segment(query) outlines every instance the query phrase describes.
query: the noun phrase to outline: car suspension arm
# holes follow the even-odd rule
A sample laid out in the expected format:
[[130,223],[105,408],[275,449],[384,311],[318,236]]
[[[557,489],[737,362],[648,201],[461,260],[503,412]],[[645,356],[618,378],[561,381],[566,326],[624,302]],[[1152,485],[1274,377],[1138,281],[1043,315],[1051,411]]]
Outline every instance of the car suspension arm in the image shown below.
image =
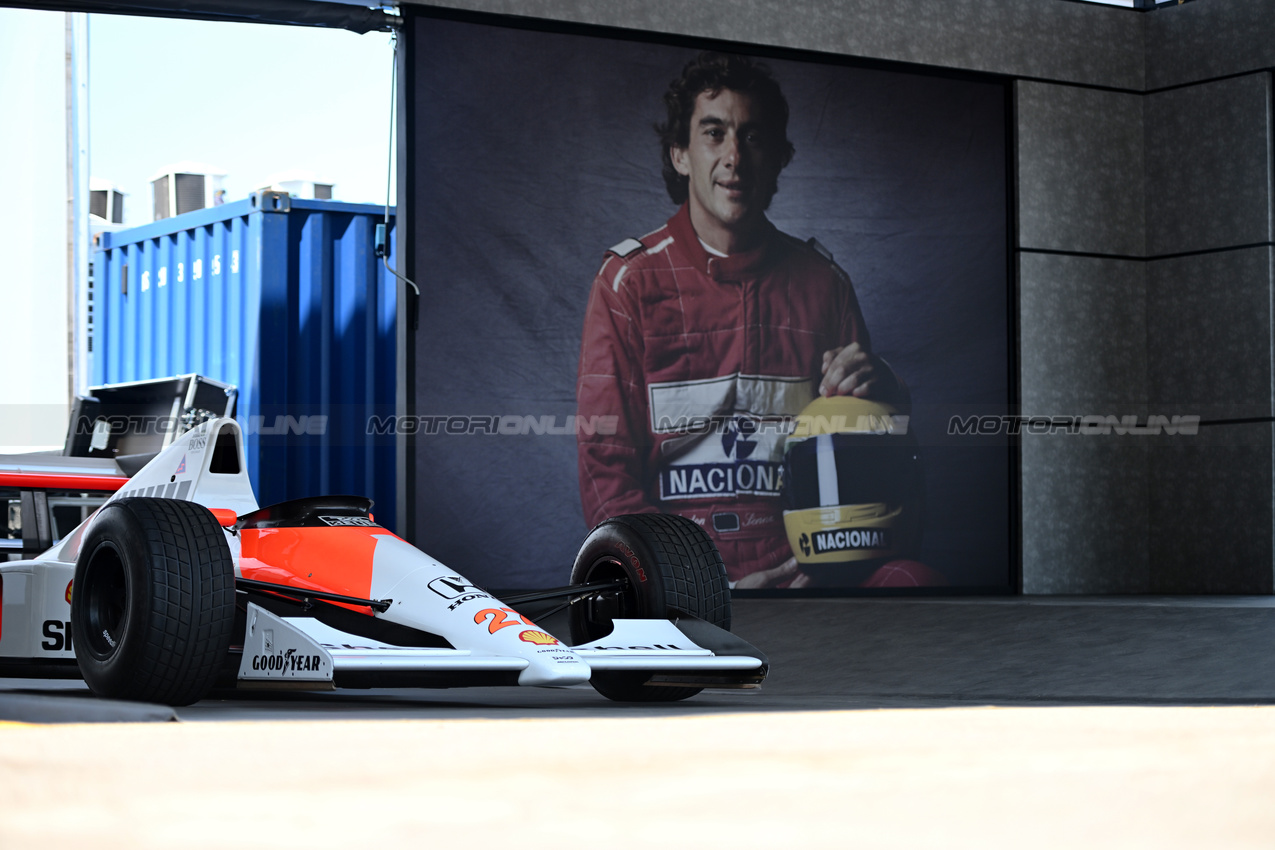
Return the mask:
[[622,580],[611,580],[586,583],[557,588],[533,591],[520,594],[505,595],[497,594],[501,600],[511,605],[547,600],[573,597],[582,598],[604,592],[624,589],[626,583]]
[[236,578],[236,588],[248,591],[266,592],[298,599],[304,602],[308,602],[313,599],[369,607],[379,612],[387,611],[393,601],[392,599],[378,600],[370,600],[301,588],[241,578]]

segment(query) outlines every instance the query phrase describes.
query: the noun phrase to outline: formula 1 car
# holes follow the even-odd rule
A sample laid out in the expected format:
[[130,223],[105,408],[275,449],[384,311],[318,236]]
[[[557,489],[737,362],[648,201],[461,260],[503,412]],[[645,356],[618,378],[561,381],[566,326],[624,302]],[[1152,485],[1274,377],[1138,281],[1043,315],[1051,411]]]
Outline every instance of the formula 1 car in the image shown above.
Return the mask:
[[[217,687],[323,689],[342,687],[570,686],[588,682],[607,698],[628,701],[674,701],[692,696],[705,687],[756,688],[768,673],[764,654],[730,632],[730,595],[721,556],[703,530],[686,518],[659,514],[621,516],[604,521],[586,537],[565,587],[497,598],[377,524],[365,497],[317,497],[258,508],[246,471],[241,430],[233,419],[213,419],[193,428],[156,456],[73,531],[35,559],[0,562],[0,676],[80,676],[101,697],[183,705],[198,701]],[[567,614],[556,634],[537,625],[527,613],[547,606],[543,618]]]

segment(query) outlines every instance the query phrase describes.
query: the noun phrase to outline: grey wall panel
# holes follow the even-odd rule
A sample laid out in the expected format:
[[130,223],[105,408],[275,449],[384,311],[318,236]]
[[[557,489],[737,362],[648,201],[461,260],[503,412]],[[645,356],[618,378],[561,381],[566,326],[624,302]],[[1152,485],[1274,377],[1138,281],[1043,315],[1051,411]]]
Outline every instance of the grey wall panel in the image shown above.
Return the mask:
[[1026,248],[1136,256],[1145,255],[1143,96],[1041,83],[1019,82],[1016,86],[1018,138],[1019,222],[1019,246]]
[[1264,242],[1271,239],[1270,115],[1271,85],[1269,72],[1260,73],[1146,95],[1146,148],[1148,252],[1152,256]]
[[1206,0],[1166,7],[1144,15],[1146,26],[1147,88],[1151,90],[1242,73],[1275,66],[1275,17],[1269,0]]
[[1137,412],[1146,402],[1147,353],[1146,342],[1146,266],[1144,262],[1024,253],[1019,256],[1022,408],[1027,415],[1101,415]]
[[1153,437],[1148,469],[1149,501],[1149,593],[1209,593],[1268,594],[1272,592],[1272,425],[1266,424],[1201,427],[1195,436],[1180,435]]
[[1262,247],[1153,261],[1148,264],[1147,291],[1147,321],[1148,401],[1162,414],[1196,414],[1212,420],[1273,415],[1272,404],[1272,249]]
[[1142,90],[1145,80],[1142,15],[1125,9],[1055,0],[802,0],[782,4],[757,0],[646,0],[640,3],[620,3],[602,0],[431,0],[428,5],[541,19],[724,40],[1027,77]]
[[1023,592],[1029,594],[1088,594],[1146,592],[1149,587],[1147,468],[1148,443],[1144,437],[1061,435],[1024,435],[1022,445]]
[[[1022,411],[1027,415],[1136,415],[1142,422],[1146,414],[1146,263],[1139,261],[1024,253],[1019,255]],[[1139,592],[1147,587],[1147,442],[1127,435],[1023,434],[1022,441],[1023,590],[1027,593],[1094,593]]]

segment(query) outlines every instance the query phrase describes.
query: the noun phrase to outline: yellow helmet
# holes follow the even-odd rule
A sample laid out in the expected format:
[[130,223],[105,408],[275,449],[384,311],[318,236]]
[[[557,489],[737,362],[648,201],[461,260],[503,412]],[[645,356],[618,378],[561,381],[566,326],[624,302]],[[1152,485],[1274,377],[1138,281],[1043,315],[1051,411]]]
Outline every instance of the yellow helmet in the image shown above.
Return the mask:
[[917,440],[908,430],[908,417],[885,403],[848,396],[818,398],[803,410],[785,444],[783,467],[784,523],[792,550],[805,572],[857,582],[889,559],[914,556],[920,538],[923,498],[923,473]]

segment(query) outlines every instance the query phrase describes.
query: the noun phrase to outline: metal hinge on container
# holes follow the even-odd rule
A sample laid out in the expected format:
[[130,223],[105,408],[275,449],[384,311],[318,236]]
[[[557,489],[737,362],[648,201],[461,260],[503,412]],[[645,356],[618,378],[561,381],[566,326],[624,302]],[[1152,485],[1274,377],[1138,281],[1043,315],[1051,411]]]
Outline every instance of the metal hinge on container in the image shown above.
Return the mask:
[[290,211],[291,196],[287,192],[271,191],[263,191],[250,194],[250,200],[253,207],[264,212],[275,212],[286,213]]

